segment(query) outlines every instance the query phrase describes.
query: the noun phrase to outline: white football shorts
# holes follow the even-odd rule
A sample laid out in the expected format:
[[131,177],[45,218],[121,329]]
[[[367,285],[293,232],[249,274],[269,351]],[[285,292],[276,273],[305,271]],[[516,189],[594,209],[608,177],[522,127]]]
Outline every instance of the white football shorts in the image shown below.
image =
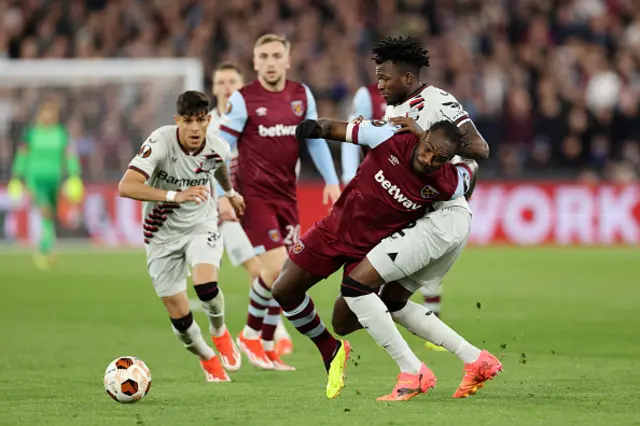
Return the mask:
[[148,271],[151,277],[154,288],[159,297],[166,297],[175,295],[186,290],[187,277],[190,273],[189,267],[199,264],[211,264],[219,268],[223,252],[223,243],[221,233],[216,230],[206,230],[198,233],[188,234],[179,237],[174,241],[163,243],[156,243],[152,241],[146,245],[147,263]]
[[471,228],[471,213],[463,207],[451,206],[434,211],[426,215],[408,227],[384,239],[367,254],[367,258],[386,283],[396,281],[409,291],[413,293],[422,287],[430,287],[439,286],[444,276],[449,270],[463,251],[469,237]]
[[224,247],[233,266],[239,266],[256,256],[256,252],[244,230],[239,222],[230,222],[224,221],[219,227],[223,237],[224,243]]

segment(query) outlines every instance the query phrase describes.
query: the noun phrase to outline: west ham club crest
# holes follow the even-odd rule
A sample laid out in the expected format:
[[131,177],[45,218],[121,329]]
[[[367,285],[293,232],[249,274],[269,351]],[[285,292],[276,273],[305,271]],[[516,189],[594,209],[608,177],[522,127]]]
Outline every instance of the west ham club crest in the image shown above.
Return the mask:
[[430,185],[426,185],[428,186],[423,187],[421,191],[421,197],[426,199],[430,199],[435,197],[439,195],[439,191],[438,191]]
[[281,239],[279,230],[275,229],[273,229],[268,231],[270,239],[275,242],[279,242],[280,240]]
[[296,116],[300,117],[303,115],[304,111],[303,105],[303,101],[299,100],[291,102],[291,104],[292,110]]

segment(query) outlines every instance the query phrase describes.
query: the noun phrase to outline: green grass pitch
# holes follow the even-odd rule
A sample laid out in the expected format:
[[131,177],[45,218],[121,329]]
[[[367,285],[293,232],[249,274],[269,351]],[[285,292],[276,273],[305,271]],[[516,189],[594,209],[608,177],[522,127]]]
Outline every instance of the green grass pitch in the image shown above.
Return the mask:
[[[61,253],[56,270],[44,273],[33,268],[30,255],[0,251],[0,361],[0,425],[176,425],[199,424],[226,425],[550,425],[640,425],[640,250],[604,248],[469,248],[445,280],[444,319],[471,342],[502,357],[505,371],[470,400],[455,400],[450,398],[462,376],[462,365],[452,354],[427,352],[417,338],[405,333],[413,348],[438,376],[437,388],[406,403],[378,403],[375,398],[391,390],[398,370],[390,358],[361,330],[350,338],[359,361],[349,365],[346,387],[336,401],[324,397],[325,377],[319,355],[312,344],[290,327],[297,347],[288,360],[299,369],[295,373],[260,371],[245,363],[240,371],[232,375],[233,383],[206,384],[195,357],[184,350],[172,333],[161,303],[157,300],[147,276],[143,252],[86,250]],[[146,362],[153,373],[151,393],[137,405],[120,405],[111,400],[103,391],[102,376],[107,364],[119,355],[136,355]],[[220,280],[226,299],[228,326],[235,335],[245,321],[248,287],[245,272],[224,263]],[[329,325],[332,302],[339,288],[337,275],[311,291],[322,317]],[[197,322],[206,330],[204,314],[197,313]]]

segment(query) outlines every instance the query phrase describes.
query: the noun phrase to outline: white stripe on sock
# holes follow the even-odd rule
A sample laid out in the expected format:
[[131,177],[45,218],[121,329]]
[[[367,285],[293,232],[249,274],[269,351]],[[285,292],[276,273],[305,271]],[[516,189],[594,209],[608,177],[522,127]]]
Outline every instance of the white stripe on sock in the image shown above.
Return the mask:
[[248,313],[253,316],[259,318],[263,318],[265,315],[266,308],[259,309],[250,304],[248,307]]
[[266,307],[269,304],[270,300],[263,297],[252,289],[250,291],[250,299]]
[[302,303],[291,311],[285,311],[284,313],[287,318],[290,318],[300,313],[307,307],[310,302],[310,298],[308,294],[305,294],[305,297]]
[[262,297],[268,300],[272,298],[272,292],[266,288],[259,282],[259,278],[255,278],[252,284],[252,290]]
[[311,330],[303,334],[312,339],[318,336],[323,333],[326,328],[322,321],[320,321],[320,324]]

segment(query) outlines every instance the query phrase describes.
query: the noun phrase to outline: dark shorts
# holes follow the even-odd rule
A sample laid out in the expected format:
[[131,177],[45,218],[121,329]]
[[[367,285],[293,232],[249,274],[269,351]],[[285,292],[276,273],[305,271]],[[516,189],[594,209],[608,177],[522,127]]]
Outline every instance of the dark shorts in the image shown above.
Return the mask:
[[330,238],[327,231],[318,227],[314,224],[289,251],[289,257],[297,266],[314,275],[324,278],[328,277],[344,265],[344,276],[348,275],[360,262],[365,256],[355,256],[347,254],[350,250],[339,244],[336,244],[335,240]]
[[258,199],[245,199],[246,205],[246,209],[245,214],[241,221],[242,226],[257,254],[261,254],[267,251],[283,246],[289,249],[299,240],[300,232],[298,209],[296,203],[271,203]]

